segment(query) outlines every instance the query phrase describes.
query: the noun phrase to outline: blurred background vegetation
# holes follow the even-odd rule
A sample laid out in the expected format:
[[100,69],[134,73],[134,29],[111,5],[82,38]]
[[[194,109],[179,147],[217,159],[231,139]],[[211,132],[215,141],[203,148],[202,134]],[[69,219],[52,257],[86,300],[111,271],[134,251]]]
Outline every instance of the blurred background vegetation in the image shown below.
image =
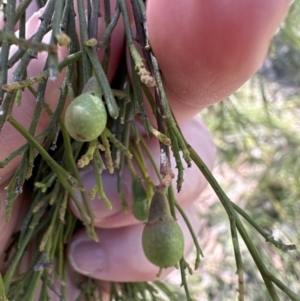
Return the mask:
[[[264,240],[251,226],[246,228],[265,262],[274,273],[278,277],[300,296],[300,149],[300,4],[299,0],[293,2],[287,19],[274,38],[267,58],[258,73],[233,95],[223,102],[212,106],[202,112],[201,116],[211,132],[218,149],[218,161],[213,173],[231,200],[243,208],[261,227],[283,243],[297,245],[298,250],[283,252]],[[227,215],[212,190],[208,189],[199,207],[203,226],[200,235],[200,243],[205,256],[196,275],[189,277],[190,288],[195,299],[199,301],[221,301],[238,300],[236,269]],[[242,246],[247,294],[245,300],[271,300],[248,250]],[[180,284],[180,278],[175,274],[168,280],[172,283]],[[280,300],[291,300],[283,294],[279,292]]]

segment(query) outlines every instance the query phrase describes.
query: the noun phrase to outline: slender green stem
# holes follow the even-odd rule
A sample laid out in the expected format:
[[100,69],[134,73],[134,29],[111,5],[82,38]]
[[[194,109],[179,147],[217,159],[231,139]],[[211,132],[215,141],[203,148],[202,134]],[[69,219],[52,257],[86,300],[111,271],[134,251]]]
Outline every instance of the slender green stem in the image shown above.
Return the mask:
[[[28,78],[22,81],[16,81],[9,84],[2,85],[3,89],[10,92],[14,90],[23,89],[21,88],[29,87],[36,83],[40,82],[48,78],[49,76],[49,70],[45,70],[38,75],[30,78]],[[63,61],[59,63],[58,67],[59,71],[61,71],[66,67],[71,64],[74,63],[80,59],[81,59],[82,55],[82,51],[79,51],[66,57]]]
[[[9,266],[8,270],[6,272],[4,279],[4,286],[6,294],[7,294],[13,277],[15,273],[15,271],[21,259],[24,254],[24,252],[30,241],[34,233],[34,228],[32,227],[28,227],[28,231],[25,235],[23,239],[21,244],[19,244],[19,246],[15,255]],[[41,213],[37,213],[39,214],[35,214],[31,223],[32,224],[38,223],[38,222],[42,215]]]
[[39,297],[38,301],[39,300],[41,301],[48,300],[50,299],[49,294],[48,287],[49,283],[48,274],[46,273],[45,272],[42,278],[42,286],[41,291]]
[[[11,44],[9,41],[5,41],[2,44],[0,56],[0,67],[1,65],[0,74],[0,104],[1,106],[4,95],[4,91],[1,86],[7,82],[7,78],[8,60]],[[5,32],[1,31],[0,32],[0,42],[1,40],[1,36],[6,35],[12,35],[14,32],[14,24],[15,14],[16,0],[10,0],[6,5],[6,25]],[[1,132],[1,127],[0,130]]]
[[186,270],[186,263],[183,257],[180,261],[180,266],[181,278],[182,282],[181,284],[184,288],[187,300],[188,301],[193,301],[190,295],[187,282],[186,277],[185,268]]
[[143,97],[140,79],[135,69],[135,63],[132,57],[131,58],[131,65],[132,83],[132,87],[134,92],[131,97],[133,101],[134,113],[139,115],[142,121],[148,137],[151,137],[151,125],[146,112],[144,108]]
[[16,24],[25,13],[27,8],[32,1],[33,0],[23,0],[21,1],[20,1],[19,5],[16,10],[15,15],[14,24]]
[[126,163],[129,170],[132,178],[137,177],[138,177],[133,163],[132,160],[129,159],[128,158]]
[[[76,205],[83,221],[83,222],[87,228],[89,234],[94,240],[98,240],[97,236],[94,231],[93,227],[89,225],[86,215],[81,206],[76,195],[75,194],[73,188],[70,184],[70,182],[78,187],[79,187],[77,180],[70,176],[70,174],[57,163],[51,157],[41,145],[23,128],[21,124],[19,124],[16,120],[9,116],[8,122],[14,127],[25,137],[32,146],[36,148],[43,158],[54,172],[57,176],[63,186],[68,192],[72,198]],[[87,209],[92,223],[93,221],[93,214],[91,210],[90,210],[86,200]]]
[[111,21],[107,26],[104,33],[103,34],[99,41],[98,46],[101,48],[105,48],[109,42],[111,35],[115,27],[116,26],[120,16],[120,8],[118,3],[117,2],[114,15]]
[[264,274],[262,274],[262,277],[265,284],[271,297],[273,301],[280,301],[279,297],[272,282],[270,281],[269,277]]
[[[8,68],[10,68],[16,64],[23,56],[26,52],[26,50],[20,48],[20,49],[17,50],[9,59],[7,64]],[[3,89],[3,86],[2,87]]]
[[62,168],[58,163],[54,161],[51,157],[41,145],[36,140],[33,136],[29,134],[27,130],[12,117],[11,116],[8,118],[8,122],[19,132],[26,138],[28,142],[36,148],[44,159],[57,175],[60,175],[60,177],[64,178],[64,182],[70,177],[69,173]]
[[104,131],[109,140],[126,156],[130,159],[132,158],[132,155],[130,151],[118,140],[115,137],[109,130],[107,127]]
[[[2,107],[0,111],[0,133],[2,129],[5,122],[7,118],[11,113],[13,108],[14,102],[17,93],[18,92],[14,91],[11,93],[7,93],[7,94],[2,105]],[[1,99],[0,102],[1,104]]]
[[6,296],[4,285],[2,276],[0,273],[0,300],[7,301],[8,301],[7,297]]
[[[90,203],[87,198],[85,189],[81,189],[81,194],[85,208],[89,218],[89,222],[87,219],[82,207],[79,202],[78,199],[72,190],[68,191],[82,217],[88,233],[94,241],[98,241],[98,238],[95,232],[94,227],[94,214],[91,208]],[[72,150],[68,133],[63,122],[61,120],[60,125],[62,131],[65,150],[65,156],[68,166],[71,170],[76,176],[76,178],[82,188],[83,186],[80,174],[78,170],[74,159]]]
[[196,271],[199,267],[200,263],[200,254],[203,258],[204,256],[202,250],[200,246],[196,235],[189,220],[184,211],[178,203],[176,201],[175,205],[178,211],[179,211],[187,226],[193,239],[195,247],[196,247],[196,253],[195,268],[194,268]]
[[105,131],[101,134],[101,138],[104,148],[105,155],[104,155],[106,163],[106,166],[110,174],[113,174],[114,172],[114,167],[112,158],[111,154],[110,145],[109,140],[108,142],[106,131]]
[[102,89],[106,103],[108,111],[111,117],[115,119],[118,117],[119,113],[119,109],[111,89],[106,75],[100,63],[99,62],[97,55],[93,52],[93,50],[86,46],[85,45],[85,49],[91,63],[92,63],[94,72],[98,80],[98,82]]
[[[29,134],[33,136],[36,130],[36,129],[41,112],[43,107],[44,101],[44,95],[46,87],[47,81],[45,80],[40,83],[39,83],[36,103],[33,114],[28,131]],[[30,146],[28,150],[25,152],[19,167],[18,172],[18,185],[23,185],[25,181],[26,177],[30,176],[33,166],[34,155],[34,151],[32,146]],[[44,69],[48,69],[47,64],[47,62],[44,68]],[[12,205],[12,201],[7,207]]]
[[126,1],[124,0],[119,0],[118,4],[119,3],[122,14],[125,31],[126,38],[130,53],[134,61],[135,65],[135,70],[138,71],[139,77],[140,75],[140,80],[149,87],[155,87],[156,83],[154,79],[151,75],[149,71],[147,71],[144,62],[135,45],[134,42],[132,35],[131,29],[131,25],[129,19],[129,17],[126,6]]
[[54,15],[52,21],[52,35],[51,40],[53,43],[57,42],[55,37],[60,33],[60,25],[63,12],[64,5],[64,1],[56,1],[55,4]]
[[36,300],[35,299],[37,290],[40,280],[41,276],[41,272],[35,272],[31,278],[31,280],[28,287],[26,289],[26,293],[23,300],[30,301]]
[[68,201],[68,193],[65,191],[64,190],[63,197],[63,201],[61,203],[59,213],[59,218],[61,222],[65,224],[66,222],[65,218],[67,209]]
[[241,208],[237,205],[235,203],[231,202],[232,205],[235,210],[236,211],[246,220],[250,223],[253,228],[257,230],[266,240],[266,241],[271,243],[277,248],[285,252],[289,250],[294,250],[296,249],[296,245],[292,244],[287,245],[280,241],[275,240],[270,234],[262,229],[246,212]]
[[153,115],[155,116],[156,109],[155,105],[155,101],[149,87],[148,87],[144,84],[142,84],[142,88],[145,95],[152,110]]
[[189,151],[187,146],[184,140],[182,135],[179,130],[173,117],[167,123],[171,130],[173,130],[175,135],[178,142],[178,144],[183,154],[183,157],[189,167],[191,167],[191,160]]
[[[64,2],[65,1],[55,1],[54,15],[52,19],[52,31],[50,43],[56,45],[59,43],[58,38],[61,33],[60,27],[62,14],[63,14]],[[49,52],[47,62],[48,60],[49,71],[50,75],[50,79],[54,79],[55,80],[59,71],[58,62],[58,57],[57,53],[51,52]],[[68,42],[65,43],[68,44]]]
[[94,153],[94,156],[93,161],[95,177],[96,181],[96,186],[98,193],[98,197],[103,199],[104,202],[107,208],[110,210],[112,209],[112,205],[108,198],[107,197],[104,191],[102,180],[101,173],[104,168],[104,165],[101,157],[98,150]]
[[[46,248],[46,252],[49,253],[50,249],[48,242],[52,243],[53,242],[49,239],[54,235],[56,234],[57,229],[55,226],[58,220],[59,215],[59,211],[61,200],[63,199],[63,195],[59,195],[59,198],[56,200],[57,202],[56,206],[54,206],[54,210],[51,216],[51,222],[44,234],[42,239],[39,245],[39,250],[40,252],[44,252]],[[55,234],[54,233],[54,227],[55,229]]]
[[167,146],[170,146],[171,144],[171,139],[162,133],[160,132],[156,129],[149,123],[150,125],[150,131],[152,135],[159,139],[160,142]]
[[[137,153],[140,159],[140,163],[141,161],[143,168],[143,172],[141,169],[141,171],[143,175],[144,179],[146,182],[147,183],[151,182],[151,180],[150,176],[148,172],[148,168],[145,161],[143,152],[142,151],[141,147],[139,142],[137,143],[136,144]],[[141,167],[140,165],[139,167]],[[140,139],[139,140],[140,142]]]
[[48,44],[35,42],[31,40],[29,40],[18,38],[13,34],[10,34],[0,31],[0,42],[2,41],[7,43],[16,45],[20,48],[25,50],[29,50],[29,49],[34,51],[39,52],[45,51],[51,53],[57,53],[57,45],[53,44]]
[[7,192],[6,204],[5,210],[6,208],[6,212],[5,221],[8,222],[10,221],[12,212],[12,205],[13,203],[22,192],[22,184],[20,187],[18,184],[18,179],[19,173],[21,176],[24,175],[24,169],[20,168],[20,165],[18,169],[17,172],[16,172],[6,188]]
[[[108,37],[106,41],[106,46],[104,52],[103,58],[101,63],[103,67],[104,72],[107,74],[108,74],[108,67],[110,58],[111,50],[111,35],[108,35]],[[111,23],[111,5],[110,0],[104,0],[104,17],[106,25],[106,29]],[[116,4],[117,6],[118,8],[118,4]]]
[[77,166],[78,168],[82,168],[88,165],[93,159],[94,154],[97,148],[98,151],[98,141],[99,140],[95,139],[91,141],[87,150],[81,157],[77,162]]
[[136,149],[131,146],[130,149],[134,159],[137,164],[139,169],[141,173],[143,178],[146,179],[147,179],[148,175],[146,169],[145,171],[145,166],[143,161],[139,154],[139,153]]
[[184,139],[183,138],[177,126],[177,124],[174,118],[168,102],[167,98],[163,85],[159,69],[158,63],[155,57],[151,54],[151,60],[153,65],[154,73],[160,97],[160,103],[162,111],[163,117],[165,120],[170,133],[172,130],[177,140],[177,142],[180,148],[183,153],[183,157],[189,168],[191,165],[191,160],[189,151]]
[[[59,244],[58,242],[57,255],[57,273],[59,278],[62,279],[63,279],[63,275],[64,259],[64,243],[63,236],[64,232],[63,231],[59,231],[58,235],[57,233]],[[63,218],[62,220],[61,216],[61,212],[59,212],[59,219],[64,223],[65,223],[65,219]],[[64,197],[63,204],[65,199],[67,200],[69,199],[65,198]]]
[[151,164],[154,169],[156,175],[159,181],[161,181],[161,176],[158,169],[156,162],[154,160],[153,155],[152,155],[148,146],[145,141],[145,139],[141,136],[140,135],[140,140],[144,150],[145,150],[147,157],[148,158],[150,159]]
[[78,14],[79,19],[80,35],[80,41],[83,48],[82,47],[83,53],[82,52],[83,66],[83,71],[84,85],[92,75],[92,64],[88,58],[88,56],[86,50],[87,48],[83,46],[88,40],[88,36],[85,11],[83,0],[77,0]]
[[177,220],[176,215],[175,207],[176,201],[173,188],[171,184],[168,188],[168,200],[171,214],[175,220]]
[[231,231],[232,241],[235,257],[238,279],[238,285],[239,301],[244,301],[245,299],[245,291],[246,293],[244,279],[243,263],[239,245],[238,236],[235,220],[234,218],[230,218],[230,227]]
[[182,162],[180,155],[180,151],[179,149],[178,142],[172,129],[169,132],[170,137],[172,142],[171,147],[176,164],[175,168],[176,167],[178,171],[177,180],[177,189],[178,193],[181,191],[183,182],[184,182],[184,178],[183,176],[184,170]]
[[[148,172],[148,168],[145,162],[144,158],[139,142],[136,142],[135,147],[134,147],[131,145],[130,149],[133,155],[134,159],[138,166],[143,178],[145,182],[146,193],[148,201],[149,200],[151,200],[153,194],[153,190],[154,184],[150,177]],[[128,162],[130,160],[129,158]]]
[[277,278],[271,273],[269,273],[268,278],[280,289],[288,296],[289,296],[290,299],[294,301],[299,301],[300,299],[300,298],[299,294],[296,294],[292,291],[284,284]]
[[66,243],[70,242],[71,238],[73,235],[77,221],[78,221],[76,217],[68,210],[67,212],[66,219],[66,228],[63,234],[64,235],[63,238],[64,243]]
[[[49,0],[45,9],[42,16],[40,18],[41,21],[40,25],[37,30],[32,39],[32,42],[37,43],[41,43],[44,36],[48,31],[49,29],[49,24],[52,19],[54,10],[55,2],[55,0]],[[35,49],[31,49],[26,53],[28,53],[28,57],[24,60],[24,63],[23,67],[27,66],[31,59],[37,57],[37,52]],[[25,69],[22,70],[25,71]],[[20,73],[23,74],[23,72]]]

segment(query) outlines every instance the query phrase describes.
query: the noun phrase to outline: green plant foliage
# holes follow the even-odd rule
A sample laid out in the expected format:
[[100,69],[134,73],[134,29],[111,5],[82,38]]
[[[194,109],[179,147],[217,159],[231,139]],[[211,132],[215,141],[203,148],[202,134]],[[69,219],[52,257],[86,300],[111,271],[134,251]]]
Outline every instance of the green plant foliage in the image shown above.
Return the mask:
[[[42,301],[49,300],[51,291],[62,300],[67,300],[66,286],[67,268],[66,248],[76,230],[83,224],[90,238],[95,241],[99,240],[94,228],[95,218],[79,170],[91,162],[96,182],[89,195],[92,200],[97,196],[111,210],[112,204],[106,195],[101,175],[104,167],[117,177],[116,189],[122,201],[123,210],[127,211],[128,204],[140,203],[138,218],[144,220],[150,205],[149,219],[144,228],[143,245],[150,261],[162,268],[180,264],[180,282],[176,287],[169,287],[164,282],[110,283],[110,300],[205,300],[300,300],[300,255],[295,245],[300,243],[300,178],[299,93],[300,75],[299,1],[294,1],[285,23],[275,38],[268,57],[260,72],[225,102],[212,106],[201,113],[219,148],[219,159],[216,179],[196,152],[185,140],[169,105],[161,77],[159,64],[151,50],[144,58],[140,55],[133,38],[125,0],[118,0],[112,20],[109,1],[104,1],[104,7],[99,7],[99,1],[90,1],[86,12],[82,1],[77,1],[80,36],[75,31],[74,1],[49,1],[40,18],[41,22],[32,38],[25,40],[25,11],[30,1],[11,1],[5,10],[6,26],[0,33],[0,40],[2,44],[0,78],[6,77],[9,66],[16,65],[21,80],[0,86],[0,98],[3,102],[0,118],[0,135],[3,125],[12,126],[26,139],[26,143],[0,162],[1,169],[18,156],[22,157],[21,163],[7,186],[6,219],[11,219],[13,203],[27,185],[32,193],[30,205],[19,232],[14,235],[7,251],[8,268],[0,280],[0,297],[4,300],[33,300],[38,297]],[[203,242],[204,234],[198,240],[185,213],[176,201],[171,183],[173,174],[170,168],[170,149],[174,155],[178,171],[177,190],[181,190],[183,179],[183,160],[189,167],[192,163],[203,173],[216,197],[201,214],[202,231],[209,239]],[[111,89],[107,74],[110,52],[111,35],[121,15],[127,42],[124,51],[130,54],[131,67],[119,66],[120,79],[112,84],[120,90]],[[21,104],[23,89],[28,89],[37,99],[29,129],[25,129],[11,114],[13,107]],[[196,250],[195,271],[200,265],[200,272],[193,276],[188,263],[191,259],[183,257],[183,236],[175,218],[175,207],[182,216],[192,236]],[[75,274],[75,281],[80,293],[76,300],[102,300],[101,281]],[[144,1],[130,1],[133,7],[135,22],[141,37],[141,48],[148,48]],[[56,78],[61,71],[65,72],[56,107],[52,110],[44,101],[47,81]],[[28,78],[26,68],[39,51],[47,51],[48,57],[43,72],[32,78]],[[156,140],[160,148],[161,161],[158,169],[139,129],[142,125],[146,134]],[[122,176],[125,168],[129,169],[133,182],[134,200],[127,202],[123,189]],[[57,43],[65,35],[69,36],[68,55],[58,64]],[[35,137],[37,125],[43,109],[49,115],[50,123],[44,132]],[[157,130],[153,127],[144,109],[142,91],[157,117]],[[95,41],[99,10],[105,16],[106,30],[100,41]],[[74,118],[67,109],[64,123],[64,110],[68,99],[74,99],[69,107],[72,111],[79,98],[82,112]],[[69,197],[73,199],[81,218],[77,219],[67,206]],[[28,259],[30,268],[24,271],[22,262],[31,246],[33,255]],[[16,44],[20,49],[8,60],[9,44]],[[104,47],[104,59],[100,63],[94,46]],[[151,163],[158,179],[150,177],[146,161]],[[21,37],[13,36],[14,26],[18,22]],[[41,40],[52,29],[50,42],[46,44]],[[157,187],[163,192],[163,202],[157,201]],[[87,112],[86,124],[77,121]],[[157,92],[154,100],[150,91],[155,85]],[[46,1],[38,0],[36,5],[43,7]],[[140,116],[141,123],[136,124],[135,115]],[[208,257],[208,266],[217,268],[205,270]],[[208,255],[200,262],[203,252]],[[157,179],[159,185],[153,189]],[[151,74],[145,67],[150,66]],[[160,246],[159,254],[155,253]]]

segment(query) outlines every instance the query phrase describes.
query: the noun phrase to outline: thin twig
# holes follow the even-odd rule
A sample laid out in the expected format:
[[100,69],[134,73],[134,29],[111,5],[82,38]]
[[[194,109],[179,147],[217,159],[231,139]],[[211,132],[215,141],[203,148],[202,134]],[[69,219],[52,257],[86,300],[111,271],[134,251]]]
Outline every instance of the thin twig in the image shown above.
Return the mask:
[[238,291],[239,295],[238,300],[240,301],[244,301],[245,299],[245,294],[246,292],[245,287],[244,274],[243,267],[243,263],[239,245],[238,235],[235,220],[236,219],[232,218],[230,220],[230,225],[232,241],[233,246],[237,270],[238,280]]
[[[46,79],[50,76],[49,70],[44,70],[46,71],[42,71],[39,75],[29,78],[26,79],[22,81],[16,81],[9,84],[3,85],[2,86],[3,89],[10,92],[14,90],[22,89],[26,87],[32,86],[34,84]],[[59,71],[61,71],[66,67],[69,65],[74,63],[80,59],[81,59],[82,55],[81,51],[78,52],[70,55],[66,57],[63,61],[59,63],[58,67]]]
[[193,301],[190,295],[187,283],[185,270],[186,268],[186,262],[183,257],[180,261],[180,266],[181,278],[181,282],[182,280],[181,286],[185,287],[184,288],[187,300],[188,301]]
[[200,246],[196,235],[189,220],[184,211],[181,207],[176,201],[175,204],[175,205],[178,211],[179,211],[187,226],[193,239],[195,247],[196,247],[196,253],[195,268],[193,269],[197,270],[199,268],[200,262],[200,254],[203,258],[204,256],[202,250]]
[[[7,41],[3,41],[0,56],[0,67],[1,65],[0,74],[0,104],[1,106],[3,100],[4,94],[4,92],[1,86],[7,82],[7,78],[8,60],[11,43]],[[16,0],[10,0],[6,5],[6,27],[5,32],[0,31],[0,37],[1,39],[1,35],[12,35],[14,32],[14,26],[15,12]],[[1,132],[1,128],[0,126],[0,130]]]
[[132,154],[120,141],[115,138],[114,134],[111,133],[107,127],[104,131],[109,140],[122,152],[130,159],[132,158]]
[[111,117],[115,119],[118,117],[119,113],[119,109],[111,89],[106,75],[99,61],[97,56],[89,47],[85,46],[86,48],[86,52],[93,66],[93,69],[100,85],[102,89],[108,110],[109,113]]
[[105,48],[109,42],[110,37],[112,33],[116,26],[120,16],[120,8],[118,3],[116,3],[116,7],[114,15],[111,21],[107,26],[104,33],[103,34],[99,41],[98,46],[101,48]]
[[296,250],[296,245],[292,244],[287,245],[280,241],[275,240],[274,237],[267,232],[262,229],[244,210],[234,203],[232,201],[231,203],[234,209],[250,223],[253,228],[257,230],[266,240],[266,241],[271,243],[277,248],[285,252],[289,251],[290,250]]
[[7,43],[16,45],[20,48],[24,50],[29,50],[29,49],[33,51],[40,52],[45,51],[51,53],[57,53],[58,48],[56,44],[48,44],[35,42],[31,40],[29,40],[18,38],[13,34],[10,34],[0,31],[0,42],[2,41]]
[[82,47],[82,51],[83,51],[82,55],[83,63],[83,71],[84,85],[92,75],[92,66],[93,62],[91,62],[88,58],[86,51],[87,48],[83,46],[88,40],[88,36],[85,11],[83,0],[77,0],[78,13],[80,30],[80,40]]

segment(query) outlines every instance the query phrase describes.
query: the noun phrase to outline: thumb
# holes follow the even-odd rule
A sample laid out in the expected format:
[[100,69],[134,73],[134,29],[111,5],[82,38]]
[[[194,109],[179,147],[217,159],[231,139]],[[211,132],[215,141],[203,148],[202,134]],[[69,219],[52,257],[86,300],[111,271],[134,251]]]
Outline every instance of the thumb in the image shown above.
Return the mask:
[[[121,282],[142,281],[149,281],[157,279],[158,267],[149,262],[144,254],[142,247],[142,234],[144,225],[140,224],[125,227],[108,229],[97,229],[96,231],[99,237],[99,243],[94,242],[89,238],[84,230],[79,231],[74,237],[70,244],[68,254],[70,263],[74,270],[84,275],[94,278],[109,281]],[[178,222],[183,232],[185,240],[185,254],[189,253],[193,246],[193,240],[186,225],[181,216],[177,213]],[[199,216],[193,204],[184,210],[196,233],[200,230]],[[165,276],[173,270],[172,268],[164,269],[162,275]]]
[[[149,38],[153,50],[158,60],[161,69],[166,90],[173,109],[183,119],[189,118],[205,107],[230,95],[255,73],[260,66],[266,54],[272,37],[287,11],[290,0],[248,0],[238,1],[234,0],[224,1],[214,0],[206,1],[202,0],[176,1],[170,2],[166,0],[149,0],[147,4],[147,18]],[[172,16],[167,19],[166,14]]]

